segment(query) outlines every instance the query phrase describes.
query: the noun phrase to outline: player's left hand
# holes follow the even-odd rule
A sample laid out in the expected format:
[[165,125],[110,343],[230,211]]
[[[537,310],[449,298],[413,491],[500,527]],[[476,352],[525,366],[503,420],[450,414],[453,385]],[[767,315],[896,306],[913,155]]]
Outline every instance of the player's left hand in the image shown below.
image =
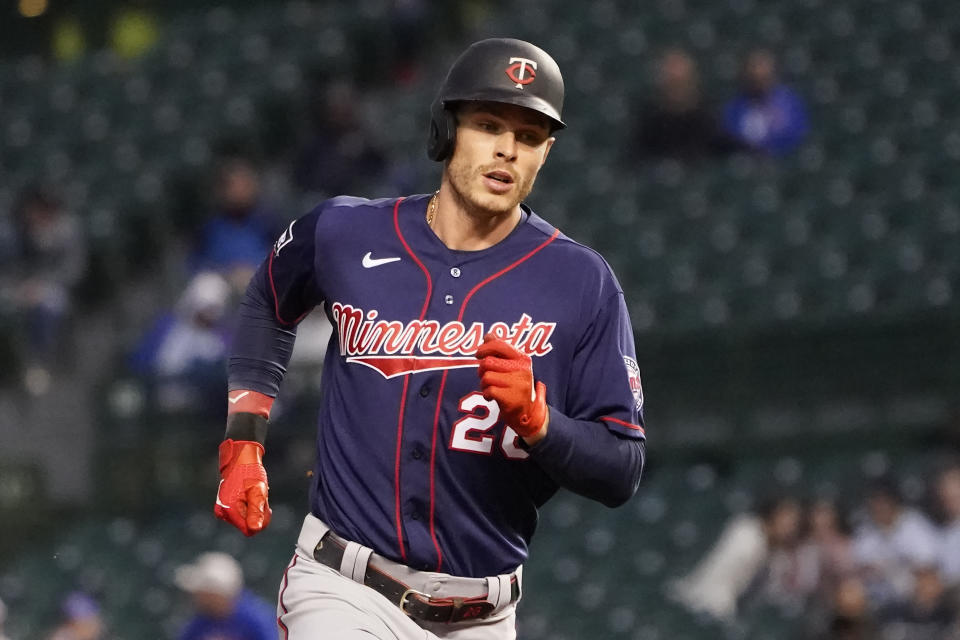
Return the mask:
[[534,381],[531,358],[492,334],[487,334],[476,355],[479,361],[478,375],[481,379],[481,388],[483,396],[486,400],[495,400],[500,408],[500,414],[505,424],[518,433],[521,437],[528,438],[535,435],[543,428],[547,415],[545,398],[546,390],[544,383]]
[[268,487],[266,471],[262,463],[264,448],[259,442],[227,439],[220,444],[219,456],[221,479],[218,489],[214,512],[217,517],[233,525],[247,536],[252,536],[266,528],[269,524],[272,513],[268,503]]

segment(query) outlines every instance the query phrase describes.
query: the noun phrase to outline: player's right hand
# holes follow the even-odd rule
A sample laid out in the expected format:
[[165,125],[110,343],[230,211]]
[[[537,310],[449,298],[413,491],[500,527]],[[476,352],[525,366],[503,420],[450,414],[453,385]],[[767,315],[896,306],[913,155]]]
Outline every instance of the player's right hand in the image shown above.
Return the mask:
[[253,441],[241,441],[226,439],[219,445],[219,466],[221,478],[213,511],[217,517],[233,525],[247,536],[252,536],[266,528],[269,524],[272,512],[268,503],[268,487],[266,471],[262,463],[264,448],[260,443]]
[[534,379],[531,357],[489,332],[475,354],[478,359],[478,374],[481,379],[483,399],[496,401],[505,424],[525,438],[532,438],[542,429],[547,418],[546,395],[546,385]]

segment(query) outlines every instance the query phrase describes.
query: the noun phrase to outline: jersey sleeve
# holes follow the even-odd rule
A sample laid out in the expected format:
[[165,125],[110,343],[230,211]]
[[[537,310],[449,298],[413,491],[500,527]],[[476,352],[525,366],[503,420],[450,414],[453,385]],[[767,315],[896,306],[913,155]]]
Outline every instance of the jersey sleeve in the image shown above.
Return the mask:
[[618,291],[610,295],[582,336],[574,355],[564,413],[574,419],[601,422],[610,430],[626,437],[644,439],[643,404],[644,400],[639,367],[636,358],[632,329],[623,294]]
[[228,366],[228,378],[229,390],[246,389],[276,397],[294,346],[297,325],[323,298],[319,288],[315,264],[316,227],[320,212],[319,208],[289,224],[250,281],[240,307],[236,330]]
[[318,289],[315,265],[316,243],[316,227],[320,213],[318,209],[290,223],[280,236],[255,277],[261,279],[260,286],[268,295],[277,323],[284,326],[296,325],[323,299]]
[[[643,396],[635,357],[632,329],[620,287],[608,286],[610,291],[583,332],[574,351],[566,393],[561,406],[550,406],[550,418],[545,438],[527,449],[535,462],[560,486],[611,507],[623,504],[637,491],[645,463],[646,445],[642,414]],[[547,404],[551,404],[550,386],[547,387]],[[616,285],[612,278],[602,285]]]

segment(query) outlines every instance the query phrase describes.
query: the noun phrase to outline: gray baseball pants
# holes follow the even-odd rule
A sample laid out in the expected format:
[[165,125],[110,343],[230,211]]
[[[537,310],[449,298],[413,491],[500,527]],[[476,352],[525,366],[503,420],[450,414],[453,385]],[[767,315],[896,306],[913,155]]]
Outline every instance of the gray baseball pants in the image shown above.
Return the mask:
[[[516,602],[509,602],[509,576],[496,576],[489,578],[461,578],[440,573],[415,571],[374,554],[368,549],[352,543],[351,565],[340,567],[343,573],[316,561],[313,556],[313,549],[329,529],[322,521],[307,514],[298,540],[295,553],[282,578],[278,599],[278,627],[280,640],[318,640],[328,638],[338,640],[516,640],[515,622]],[[373,589],[355,580],[352,576],[363,577],[367,562],[415,590],[437,597],[487,597],[495,606],[493,612],[482,620],[451,623],[418,622],[408,616],[394,603]],[[490,595],[495,593],[504,595],[494,600]],[[517,569],[517,580],[521,578],[521,569]]]

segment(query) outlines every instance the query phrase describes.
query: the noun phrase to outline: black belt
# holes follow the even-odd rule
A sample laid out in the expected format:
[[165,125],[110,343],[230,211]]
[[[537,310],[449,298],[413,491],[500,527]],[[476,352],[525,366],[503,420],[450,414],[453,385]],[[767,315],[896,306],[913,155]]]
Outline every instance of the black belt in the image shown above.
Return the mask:
[[[410,588],[374,567],[368,562],[365,570],[363,584],[373,589],[395,604],[408,616],[423,621],[449,623],[488,618],[495,608],[495,604],[487,601],[485,596],[470,598],[435,598]],[[313,558],[318,562],[339,571],[345,547],[328,535],[324,535],[313,550]],[[520,589],[516,576],[511,576],[511,602],[515,602],[519,597]]]

